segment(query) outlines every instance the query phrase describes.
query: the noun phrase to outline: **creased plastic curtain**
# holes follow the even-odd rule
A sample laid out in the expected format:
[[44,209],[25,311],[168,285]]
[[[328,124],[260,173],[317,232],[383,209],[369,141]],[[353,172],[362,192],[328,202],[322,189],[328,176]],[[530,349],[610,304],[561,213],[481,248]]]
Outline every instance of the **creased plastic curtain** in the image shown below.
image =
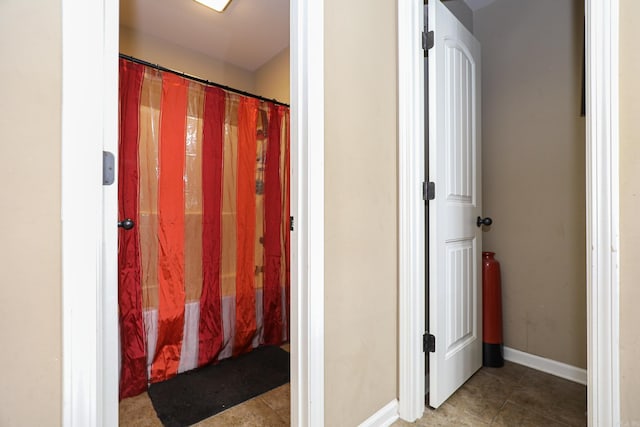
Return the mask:
[[131,230],[119,230],[119,299],[121,350],[120,398],[136,395],[145,390],[148,383],[165,380],[177,374],[220,359],[244,353],[261,344],[280,344],[288,339],[289,311],[289,108],[241,96],[121,59],[120,66],[119,214],[121,219],[132,218],[137,225]]

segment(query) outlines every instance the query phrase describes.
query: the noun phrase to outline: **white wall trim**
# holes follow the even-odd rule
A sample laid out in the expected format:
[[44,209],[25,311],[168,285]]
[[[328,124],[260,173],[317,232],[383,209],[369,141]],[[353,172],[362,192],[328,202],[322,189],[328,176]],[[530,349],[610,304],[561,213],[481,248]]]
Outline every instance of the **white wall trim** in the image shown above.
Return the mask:
[[587,144],[586,168],[587,250],[588,371],[588,424],[594,426],[616,426],[620,424],[619,385],[619,173],[618,157],[619,131],[618,91],[619,86],[618,59],[619,1],[586,0],[586,98],[587,118],[586,128]]
[[296,219],[296,229],[291,235],[292,264],[291,269],[291,299],[293,307],[291,321],[291,364],[291,418],[293,426],[324,426],[324,42],[324,0],[291,0],[291,157],[292,174],[291,191],[291,204],[292,214]]
[[376,412],[366,420],[359,425],[359,427],[388,427],[399,418],[398,411],[398,400],[394,399]]
[[[101,321],[101,336],[98,343],[102,366],[99,371],[101,387],[97,392],[103,396],[100,400],[102,404],[98,416],[102,426],[118,425],[119,407],[119,360],[118,279],[118,187],[115,182],[112,186],[101,186],[103,201],[102,221],[103,221],[102,285],[101,295],[102,301],[97,308]],[[102,150],[113,153],[115,158],[118,159],[118,119],[119,65],[118,61],[119,43],[119,2],[105,2],[104,13],[104,38],[103,67],[104,77],[103,91],[104,101]],[[115,173],[118,174],[118,166],[116,161]]]
[[[63,425],[67,427],[87,427],[117,424],[117,387],[115,398],[103,386],[115,383],[106,379],[111,373],[108,364],[113,361],[113,325],[104,325],[112,313],[103,309],[102,301],[111,293],[103,285],[103,225],[102,152],[105,138],[113,138],[117,133],[117,104],[112,100],[117,99],[117,65],[109,63],[117,58],[117,26],[118,2],[101,1],[62,0],[62,198],[61,203],[62,231],[62,260],[63,402]],[[87,73],[89,63],[92,73]]]
[[421,185],[425,178],[424,151],[424,62],[420,36],[423,25],[423,3],[410,0],[398,0],[398,110],[399,232],[399,414],[402,419],[413,422],[422,416],[424,409],[425,379],[425,356],[421,345],[425,322],[425,211]]
[[504,359],[508,361],[522,365],[572,381],[585,385],[587,384],[587,370],[546,358],[507,347],[504,347]]

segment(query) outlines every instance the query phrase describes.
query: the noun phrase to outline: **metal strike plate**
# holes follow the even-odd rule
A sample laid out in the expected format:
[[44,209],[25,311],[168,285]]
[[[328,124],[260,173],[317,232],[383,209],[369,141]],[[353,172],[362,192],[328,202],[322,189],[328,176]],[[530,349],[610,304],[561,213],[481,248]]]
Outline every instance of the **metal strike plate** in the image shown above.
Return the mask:
[[111,152],[103,151],[103,185],[113,185],[115,178],[115,160],[114,156]]

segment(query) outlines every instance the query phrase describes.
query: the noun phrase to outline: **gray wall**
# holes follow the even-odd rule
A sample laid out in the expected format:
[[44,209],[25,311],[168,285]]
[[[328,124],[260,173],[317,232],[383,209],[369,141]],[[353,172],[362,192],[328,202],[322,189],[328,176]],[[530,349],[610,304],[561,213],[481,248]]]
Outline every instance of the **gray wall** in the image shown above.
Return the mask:
[[443,3],[456,17],[472,34],[474,30],[473,25],[473,12],[466,3],[462,0],[451,0]]

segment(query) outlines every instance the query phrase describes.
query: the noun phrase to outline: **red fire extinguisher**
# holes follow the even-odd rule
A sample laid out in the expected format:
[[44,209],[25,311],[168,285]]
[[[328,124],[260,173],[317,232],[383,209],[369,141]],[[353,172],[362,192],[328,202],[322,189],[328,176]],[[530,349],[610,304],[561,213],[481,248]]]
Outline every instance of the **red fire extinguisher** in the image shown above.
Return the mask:
[[500,367],[504,366],[503,349],[502,322],[501,281],[499,262],[494,258],[495,252],[483,252],[483,266],[482,270],[483,284],[483,365],[489,367]]

